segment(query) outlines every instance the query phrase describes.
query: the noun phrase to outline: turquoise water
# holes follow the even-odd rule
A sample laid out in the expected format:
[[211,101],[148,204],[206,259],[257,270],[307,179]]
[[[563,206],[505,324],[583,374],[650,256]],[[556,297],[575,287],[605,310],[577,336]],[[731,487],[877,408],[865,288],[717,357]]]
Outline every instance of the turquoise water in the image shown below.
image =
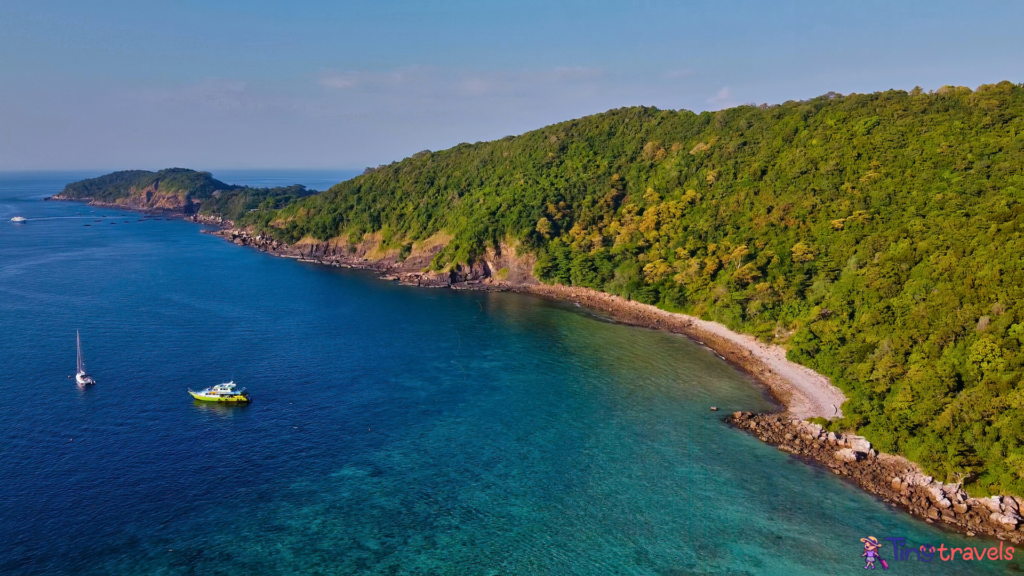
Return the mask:
[[[609,323],[575,306],[519,295],[417,289],[380,281],[367,274],[278,259],[200,233],[200,226],[76,204],[37,201],[84,174],[0,174],[0,371],[0,574],[387,574],[516,575],[851,574],[863,572],[860,537],[903,536],[916,543],[988,546],[990,541],[962,538],[906,516],[831,475],[723,425],[725,413],[771,408],[761,389],[710,352],[681,337]],[[881,551],[895,574],[959,574],[1016,572],[1010,563],[894,562],[889,547]],[[195,404],[185,392],[232,378],[248,387],[255,400],[251,406],[228,408]],[[74,371],[74,330],[79,329],[95,387],[80,392],[66,377]],[[235,172],[226,181],[271,186],[273,174]],[[307,174],[305,184],[321,190],[341,174]],[[7,222],[15,214],[32,219],[21,226]]]

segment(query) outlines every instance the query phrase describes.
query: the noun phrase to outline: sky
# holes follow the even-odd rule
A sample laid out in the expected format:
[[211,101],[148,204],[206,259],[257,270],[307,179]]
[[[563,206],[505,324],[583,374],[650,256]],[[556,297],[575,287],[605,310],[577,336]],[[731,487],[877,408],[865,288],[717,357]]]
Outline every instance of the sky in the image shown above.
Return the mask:
[[618,107],[644,105],[665,109],[714,110],[746,103],[776,103],[810,98],[832,91],[843,93],[994,83],[1003,80],[1024,83],[1024,2],[980,0],[970,2],[891,0],[798,1],[530,0],[495,2],[484,0],[396,1],[165,0],[3,0],[0,4],[0,170],[215,168],[311,168],[358,169],[399,160],[423,149],[440,150],[462,143],[491,140]]

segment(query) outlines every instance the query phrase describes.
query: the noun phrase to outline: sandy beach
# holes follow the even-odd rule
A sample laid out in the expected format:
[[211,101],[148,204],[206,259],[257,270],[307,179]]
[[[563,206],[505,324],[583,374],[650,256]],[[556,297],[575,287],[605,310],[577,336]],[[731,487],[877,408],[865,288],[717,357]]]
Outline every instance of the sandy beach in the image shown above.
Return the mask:
[[768,345],[749,335],[737,333],[718,323],[708,321],[692,316],[664,311],[654,306],[633,301],[591,289],[558,285],[535,284],[526,286],[504,285],[506,289],[576,302],[582,306],[601,311],[620,322],[683,334],[705,345],[761,382],[784,407],[790,416],[802,419],[813,417],[831,418],[842,415],[841,408],[847,397],[826,377],[787,359],[785,349],[777,345]]

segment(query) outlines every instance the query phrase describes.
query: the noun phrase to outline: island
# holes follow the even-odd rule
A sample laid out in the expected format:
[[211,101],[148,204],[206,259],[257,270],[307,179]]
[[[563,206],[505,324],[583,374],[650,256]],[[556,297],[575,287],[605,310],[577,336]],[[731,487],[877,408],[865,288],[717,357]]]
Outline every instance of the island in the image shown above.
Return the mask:
[[732,414],[727,421],[785,450],[816,461],[914,514],[964,530],[1024,542],[1020,512],[1024,494],[1024,299],[1024,86],[1005,81],[981,86],[823,96],[775,105],[748,105],[702,113],[638,107],[616,109],[503,139],[417,153],[315,194],[289,189],[238,189],[194,171],[123,172],[71,185],[58,197],[142,209],[167,209],[217,220],[226,239],[279,255],[334,265],[372,268],[389,278],[423,286],[524,291],[577,301],[609,312],[621,321],[684,333],[709,346],[768,386],[788,411],[781,414]]
[[298,184],[286,187],[260,188],[227,184],[213,178],[210,173],[180,168],[170,168],[154,172],[143,170],[126,170],[68,184],[60,194],[49,198],[53,200],[69,200],[86,201],[98,206],[107,206],[168,215],[190,216],[213,223],[223,223],[240,217],[249,210],[281,208],[293,201],[317,193]]

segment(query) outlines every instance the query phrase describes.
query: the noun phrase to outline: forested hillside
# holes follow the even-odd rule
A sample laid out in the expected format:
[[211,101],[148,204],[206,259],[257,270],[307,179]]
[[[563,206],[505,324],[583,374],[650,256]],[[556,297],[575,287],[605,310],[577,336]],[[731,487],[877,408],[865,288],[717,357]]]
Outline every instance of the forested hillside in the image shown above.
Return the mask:
[[68,199],[87,199],[142,209],[156,208],[187,211],[197,205],[199,214],[219,216],[233,220],[256,208],[272,209],[285,205],[294,200],[315,193],[300,185],[270,188],[257,188],[227,184],[212,177],[211,173],[179,168],[171,168],[155,172],[140,170],[121,171],[94,178],[68,184],[61,193],[61,197]]
[[1005,82],[977,88],[945,87],[932,94],[920,91],[826,96],[774,106],[743,106],[714,113],[628,108],[558,124],[517,137],[415,155],[278,210],[249,213],[244,222],[291,242],[303,237],[360,239],[367,232],[381,232],[386,243],[396,247],[443,230],[454,238],[434,261],[435,268],[469,260],[505,240],[517,241],[539,255],[536,273],[545,281],[592,287],[669,309],[692,313],[788,346],[791,358],[829,376],[851,398],[837,427],[858,429],[883,451],[904,453],[946,481],[964,475],[971,490],[1024,494],[1024,390],[1019,373],[1024,362],[1024,237],[1024,87]]
[[171,168],[154,172],[143,170],[131,170],[114,172],[106,175],[68,184],[61,193],[68,198],[91,198],[102,201],[110,202],[129,197],[133,188],[140,191],[154,185],[158,184],[163,192],[189,194],[197,198],[208,198],[217,190],[225,191],[239,188],[214,179],[210,173],[180,168]]

